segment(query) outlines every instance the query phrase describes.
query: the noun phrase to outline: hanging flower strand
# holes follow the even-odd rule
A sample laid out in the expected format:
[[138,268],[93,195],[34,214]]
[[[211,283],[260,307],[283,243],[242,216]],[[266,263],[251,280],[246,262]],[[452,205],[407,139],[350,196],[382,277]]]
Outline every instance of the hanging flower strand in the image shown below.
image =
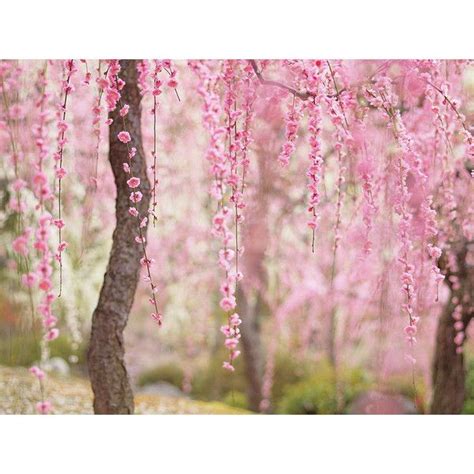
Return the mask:
[[56,177],[58,180],[58,217],[53,221],[58,230],[58,245],[55,257],[59,264],[59,288],[58,297],[61,297],[63,280],[63,269],[62,254],[67,246],[67,242],[63,241],[62,236],[62,230],[65,224],[62,218],[62,181],[67,173],[63,166],[64,150],[65,144],[67,143],[66,132],[69,129],[66,120],[68,96],[74,91],[71,81],[72,76],[77,70],[74,60],[66,60],[63,66],[64,67],[65,79],[62,84],[63,102],[59,105],[59,109],[57,125],[58,134],[57,139],[58,147],[54,157],[56,164]]
[[321,139],[322,117],[319,70],[320,62],[316,61],[314,67],[308,70],[308,88],[314,95],[307,105],[308,115],[308,130],[310,150],[309,155],[310,164],[306,173],[308,180],[307,188],[309,192],[309,205],[307,209],[311,216],[307,223],[312,233],[312,252],[315,253],[315,235],[319,222],[320,217],[317,210],[320,200],[320,196],[319,185],[322,178],[323,163]]
[[101,131],[102,98],[103,97],[104,91],[107,86],[107,80],[105,77],[108,71],[106,70],[103,78],[101,71],[101,62],[100,59],[97,69],[97,76],[96,80],[98,91],[96,101],[92,109],[93,117],[92,125],[96,136],[95,151],[95,166],[94,175],[91,179],[94,186],[94,190],[97,190],[99,167],[99,161],[101,138],[102,140]]
[[[219,251],[219,263],[225,272],[225,277],[220,286],[221,299],[219,305],[227,315],[227,324],[220,328],[225,337],[225,345],[229,352],[229,359],[223,362],[223,368],[232,372],[235,370],[233,362],[241,354],[237,347],[241,336],[239,328],[241,321],[240,316],[234,311],[237,305],[236,296],[236,284],[242,277],[236,260],[234,269],[232,264],[238,250],[238,241],[235,234],[230,230],[232,211],[227,205],[229,186],[234,206],[234,224],[238,229],[240,211],[243,207],[240,178],[237,171],[238,149],[242,147],[245,149],[245,159],[242,163],[245,170],[248,165],[247,151],[249,134],[244,137],[240,136],[236,127],[236,120],[241,114],[235,102],[235,87],[238,80],[236,73],[237,61],[226,61],[222,63],[222,72],[216,72],[204,61],[189,62],[200,81],[198,92],[203,97],[203,121],[210,137],[206,157],[210,164],[210,173],[213,179],[210,194],[217,202],[217,210],[212,221],[212,234],[220,240],[222,247]],[[223,81],[225,88],[223,100],[216,90]],[[231,249],[231,242],[235,242],[236,248]],[[220,121],[224,117],[224,124]]]
[[153,89],[152,87],[153,105],[152,111],[153,119],[153,149],[152,153],[153,161],[152,169],[153,173],[152,194],[151,199],[152,201],[150,213],[153,218],[153,225],[156,225],[157,218],[156,214],[157,198],[157,189],[159,182],[157,176],[157,117],[158,97],[162,92],[161,87],[163,82],[158,78],[158,74],[162,71],[162,66],[160,61],[156,60],[154,62],[155,65],[153,73]]

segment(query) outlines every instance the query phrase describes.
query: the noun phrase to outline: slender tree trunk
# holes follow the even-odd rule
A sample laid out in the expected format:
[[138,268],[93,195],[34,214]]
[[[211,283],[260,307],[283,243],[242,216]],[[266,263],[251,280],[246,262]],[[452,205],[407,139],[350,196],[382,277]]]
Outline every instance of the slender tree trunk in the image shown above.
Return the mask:
[[327,357],[330,364],[334,369],[337,364],[337,360],[336,337],[336,308],[331,309],[331,310],[327,333]]
[[241,340],[243,352],[242,356],[244,360],[247,385],[247,395],[249,408],[254,411],[259,411],[262,394],[263,363],[260,324],[260,314],[261,310],[260,297],[256,294],[248,295],[239,288],[237,298],[239,305],[239,310],[242,315],[242,323],[240,327],[242,338]]
[[[433,364],[433,397],[431,407],[431,413],[438,414],[456,414],[461,413],[465,399],[465,370],[463,353],[457,355],[454,339],[456,332],[454,328],[454,320],[452,316],[456,305],[452,301],[455,296],[462,305],[462,318],[465,334],[467,334],[467,328],[474,314],[474,271],[473,266],[469,264],[467,257],[469,249],[469,243],[464,243],[456,254],[456,262],[455,269],[446,269],[447,282],[451,289],[450,299],[446,304],[439,321],[437,331],[435,352]],[[457,277],[459,284],[454,287],[450,281],[451,276]]]
[[[123,163],[128,161],[127,146],[117,139],[117,134],[124,129],[118,108],[109,115],[113,120],[109,132],[109,159],[114,176],[117,191],[116,202],[116,225],[113,235],[113,243],[98,303],[93,315],[91,336],[88,357],[89,374],[94,395],[94,413],[99,414],[131,414],[134,410],[134,399],[124,360],[124,343],[123,334],[133,302],[139,277],[142,249],[134,240],[137,233],[136,220],[128,214],[130,190],[127,185],[127,176],[123,169]],[[130,145],[136,148],[137,152],[133,160],[132,175],[140,178],[143,198],[137,206],[141,215],[146,215],[150,197],[150,185],[146,173],[146,164],[142,145],[140,96],[137,84],[136,60],[122,60],[120,76],[127,83],[122,91],[122,104],[128,104],[130,108],[126,120],[126,127],[132,138]]]
[[245,373],[247,385],[247,396],[249,408],[254,411],[260,411],[260,404],[262,400],[262,390],[264,366],[264,357],[261,336],[261,322],[263,315],[263,304],[262,293],[267,285],[267,272],[265,266],[265,254],[267,246],[269,231],[267,218],[268,212],[268,196],[272,179],[272,175],[268,165],[267,154],[260,152],[256,154],[259,175],[257,186],[257,194],[251,204],[252,212],[246,220],[242,235],[242,241],[245,248],[241,261],[245,278],[242,283],[238,285],[237,294],[238,310],[242,320],[240,328],[241,332],[242,355],[245,367]]

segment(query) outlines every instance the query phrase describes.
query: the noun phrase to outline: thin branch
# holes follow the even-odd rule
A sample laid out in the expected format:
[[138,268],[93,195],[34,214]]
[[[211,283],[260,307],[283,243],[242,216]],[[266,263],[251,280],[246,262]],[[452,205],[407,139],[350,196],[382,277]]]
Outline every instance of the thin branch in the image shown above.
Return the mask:
[[262,85],[268,85],[278,87],[288,91],[296,97],[300,98],[302,100],[306,100],[311,97],[315,97],[315,94],[311,93],[307,91],[303,92],[298,91],[295,89],[285,84],[272,80],[268,80],[264,78],[258,68],[257,64],[255,60],[249,60],[250,63],[257,77]]
[[443,97],[446,102],[452,109],[455,113],[457,117],[460,121],[463,128],[469,135],[471,133],[470,132],[466,125],[464,120],[457,108],[454,104],[444,92],[438,87],[436,85],[425,79],[426,83],[436,90]]

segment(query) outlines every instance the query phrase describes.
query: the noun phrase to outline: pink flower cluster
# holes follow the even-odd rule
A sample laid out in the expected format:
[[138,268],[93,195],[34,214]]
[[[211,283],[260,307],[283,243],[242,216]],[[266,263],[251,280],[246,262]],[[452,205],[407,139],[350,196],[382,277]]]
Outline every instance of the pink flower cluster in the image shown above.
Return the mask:
[[229,316],[227,325],[221,327],[221,331],[225,337],[225,345],[229,352],[229,361],[223,361],[223,368],[230,371],[234,371],[233,361],[240,355],[240,351],[237,348],[241,335],[240,332],[239,327],[242,321],[237,313],[233,313],[233,314]]
[[312,249],[314,253],[315,232],[317,228],[319,220],[319,216],[317,211],[317,207],[320,201],[320,195],[319,186],[321,179],[323,164],[320,133],[321,133],[321,124],[322,120],[321,113],[321,107],[319,101],[310,101],[308,105],[309,120],[308,125],[310,151],[309,156],[310,164],[307,170],[306,175],[309,181],[307,185],[309,192],[309,205],[307,209],[312,218],[306,223],[312,229]]
[[[234,311],[237,305],[236,296],[237,283],[244,277],[239,268],[239,256],[244,252],[239,242],[239,227],[243,221],[243,211],[246,206],[243,197],[245,186],[245,179],[249,164],[248,149],[252,140],[251,127],[254,111],[256,80],[252,67],[248,61],[225,60],[221,71],[215,72],[206,61],[194,61],[189,63],[200,80],[198,92],[203,99],[203,121],[210,137],[206,157],[210,164],[210,174],[214,180],[209,193],[219,203],[212,225],[212,234],[220,240],[222,246],[219,252],[219,263],[225,273],[225,277],[220,286],[221,297],[220,306],[228,315],[227,333],[232,335],[227,337],[226,346],[229,351],[229,360],[223,363],[223,368],[234,371],[233,362],[240,353],[236,348],[240,337],[237,326],[230,321],[241,321],[238,317],[233,317]],[[224,87],[222,96],[217,92],[220,84]],[[233,224],[234,232],[229,229]],[[232,205],[232,212],[227,203]]]
[[372,249],[372,243],[369,236],[373,226],[373,219],[377,212],[377,208],[374,197],[373,172],[374,162],[371,156],[367,156],[365,160],[360,163],[358,167],[359,174],[362,182],[362,187],[364,196],[363,213],[363,219],[366,229],[366,238],[364,246],[364,253],[367,254],[371,253]]
[[61,296],[62,290],[62,277],[63,269],[62,254],[68,244],[62,238],[62,231],[64,224],[62,217],[62,180],[66,175],[66,171],[63,166],[64,153],[64,149],[67,142],[66,132],[69,127],[66,121],[67,108],[68,98],[74,90],[71,80],[73,75],[77,70],[74,60],[66,60],[63,65],[64,77],[62,84],[63,102],[58,104],[57,123],[56,121],[57,133],[57,150],[54,154],[53,157],[56,162],[55,168],[58,181],[58,217],[55,221],[55,224],[58,229],[58,245],[55,257],[59,264],[59,296]]
[[280,164],[285,167],[289,166],[290,159],[296,148],[296,141],[298,137],[297,133],[300,121],[302,117],[302,105],[293,95],[290,99],[289,109],[285,117],[285,123],[286,131],[285,129],[286,140],[278,157]]

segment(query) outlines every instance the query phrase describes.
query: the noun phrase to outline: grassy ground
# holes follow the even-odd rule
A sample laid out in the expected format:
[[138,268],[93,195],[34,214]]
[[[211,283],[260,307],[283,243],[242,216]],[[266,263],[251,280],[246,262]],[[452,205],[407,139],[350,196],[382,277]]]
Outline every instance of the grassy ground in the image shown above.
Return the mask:
[[[35,403],[40,400],[40,391],[38,381],[24,368],[0,367],[0,414],[35,414]],[[92,414],[92,394],[88,380],[72,377],[63,377],[48,375],[45,386],[46,398],[53,403],[55,414]],[[218,402],[203,402],[185,399],[153,395],[138,394],[135,398],[135,413],[140,414],[244,414],[249,412],[227,406]]]

